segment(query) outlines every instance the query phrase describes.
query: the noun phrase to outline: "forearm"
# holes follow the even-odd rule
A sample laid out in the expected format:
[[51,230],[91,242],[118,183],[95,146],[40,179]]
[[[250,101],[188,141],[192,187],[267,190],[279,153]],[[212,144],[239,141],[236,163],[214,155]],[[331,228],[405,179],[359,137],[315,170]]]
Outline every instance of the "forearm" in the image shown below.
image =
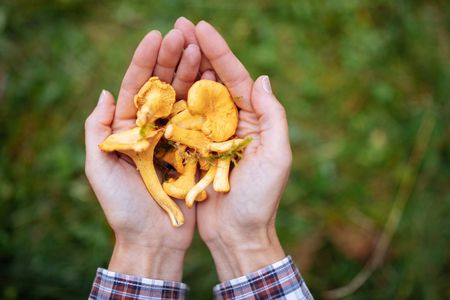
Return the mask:
[[181,281],[182,278],[183,264],[185,252],[178,249],[163,247],[158,248],[138,245],[131,245],[119,242],[116,242],[114,249],[108,268],[111,271],[117,272],[119,273],[155,279],[175,281]]

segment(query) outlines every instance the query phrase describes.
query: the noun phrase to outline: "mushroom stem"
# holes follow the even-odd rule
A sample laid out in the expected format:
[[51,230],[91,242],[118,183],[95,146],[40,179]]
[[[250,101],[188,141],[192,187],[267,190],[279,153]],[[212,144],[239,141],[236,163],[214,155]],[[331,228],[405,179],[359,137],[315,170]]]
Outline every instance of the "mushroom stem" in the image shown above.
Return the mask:
[[230,167],[231,157],[225,157],[227,158],[222,158],[218,159],[217,164],[217,170],[214,178],[213,187],[216,192],[227,192],[230,190],[229,179],[229,171]]
[[178,227],[184,224],[184,216],[180,209],[175,203],[164,191],[158,179],[153,163],[153,157],[154,149],[164,132],[158,132],[151,141],[149,148],[142,152],[137,152],[130,150],[121,150],[121,152],[131,157],[133,160],[142,177],[147,189],[153,198],[159,205],[169,216],[171,222],[174,227]]
[[202,132],[193,130],[185,129],[175,125],[169,124],[166,128],[164,135],[166,139],[183,144],[198,151],[202,156],[207,156],[208,152],[207,148],[209,143],[211,142]]
[[147,123],[154,123],[157,118],[152,113],[150,104],[156,101],[153,99],[158,99],[156,95],[151,95],[154,97],[148,97],[149,101],[143,104],[143,105],[137,112],[136,126],[140,127],[144,127]]
[[[171,196],[178,199],[184,199],[189,191],[195,184],[195,179],[197,168],[197,158],[193,157],[187,158],[187,162],[184,168],[184,172],[176,180],[172,178],[168,181],[163,183],[163,188],[166,193]],[[199,195],[196,200],[199,201],[205,200],[207,196],[205,191],[202,191]]]
[[215,175],[217,167],[216,164],[213,164],[203,178],[193,186],[186,196],[186,207],[191,208],[198,195],[214,180]]
[[212,143],[211,142],[208,146],[208,150],[210,151],[221,152],[219,153],[227,152],[240,146],[245,142],[245,139],[241,139],[237,138],[235,139],[229,140],[224,142]]

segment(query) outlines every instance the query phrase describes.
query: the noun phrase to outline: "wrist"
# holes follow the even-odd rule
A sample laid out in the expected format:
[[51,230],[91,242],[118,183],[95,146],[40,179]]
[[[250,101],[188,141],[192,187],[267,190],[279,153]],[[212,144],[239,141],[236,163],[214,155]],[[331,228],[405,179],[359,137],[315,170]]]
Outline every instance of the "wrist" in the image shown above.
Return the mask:
[[117,240],[113,252],[108,268],[111,271],[154,279],[177,281],[181,281],[182,278],[183,264],[185,253],[183,250],[165,247],[156,247],[144,245],[124,243]]
[[264,229],[250,232],[248,233],[242,232],[238,235],[232,235],[232,238],[222,235],[207,243],[207,245],[213,257],[220,282],[239,277],[255,271],[282,259],[285,255],[277,236],[274,228],[268,230]]

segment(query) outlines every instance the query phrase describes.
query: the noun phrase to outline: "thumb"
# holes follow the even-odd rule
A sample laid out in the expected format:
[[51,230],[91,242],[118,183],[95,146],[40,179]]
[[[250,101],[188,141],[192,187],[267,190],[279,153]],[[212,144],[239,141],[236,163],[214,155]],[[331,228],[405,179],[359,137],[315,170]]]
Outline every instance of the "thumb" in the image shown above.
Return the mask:
[[287,158],[292,157],[289,142],[288,127],[285,109],[273,94],[268,76],[264,75],[259,77],[254,83],[251,96],[252,106],[257,116],[260,127],[261,143],[265,152],[270,155],[276,154],[276,157],[283,157]]
[[111,156],[101,151],[98,147],[99,144],[103,142],[105,138],[111,134],[111,124],[113,120],[115,109],[114,98],[110,92],[102,89],[97,105],[86,120],[85,125],[86,160],[86,163],[93,162],[104,161],[112,158]]

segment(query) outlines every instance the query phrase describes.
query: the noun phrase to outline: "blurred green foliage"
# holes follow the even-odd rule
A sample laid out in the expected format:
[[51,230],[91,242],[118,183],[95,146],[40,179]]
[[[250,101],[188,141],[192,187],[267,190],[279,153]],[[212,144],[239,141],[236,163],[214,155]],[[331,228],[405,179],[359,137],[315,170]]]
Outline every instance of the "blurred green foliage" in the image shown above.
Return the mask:
[[[144,1],[19,0],[0,2],[0,299],[86,299],[97,266],[106,266],[112,249],[112,235],[84,176],[83,124],[103,87],[116,92],[135,46],[148,30],[158,29],[166,34],[178,16],[184,15],[194,21],[206,19],[219,29],[252,75],[270,74],[274,90],[287,109],[294,159],[291,177],[279,211],[278,230],[286,251],[294,257],[314,294],[319,298],[322,291],[346,284],[362,267],[383,227],[399,185],[401,174],[419,169],[419,174],[403,218],[382,268],[376,271],[364,286],[347,299],[407,299],[441,299],[450,297],[450,149],[450,3],[446,1],[390,1],[386,0],[302,1],[273,0],[251,1],[190,0]],[[185,281],[191,284],[191,299],[211,299],[211,288],[217,281],[212,260],[205,246],[196,238],[186,260]],[[412,165],[407,162],[425,111],[431,111],[435,122],[434,131],[422,162]]]

